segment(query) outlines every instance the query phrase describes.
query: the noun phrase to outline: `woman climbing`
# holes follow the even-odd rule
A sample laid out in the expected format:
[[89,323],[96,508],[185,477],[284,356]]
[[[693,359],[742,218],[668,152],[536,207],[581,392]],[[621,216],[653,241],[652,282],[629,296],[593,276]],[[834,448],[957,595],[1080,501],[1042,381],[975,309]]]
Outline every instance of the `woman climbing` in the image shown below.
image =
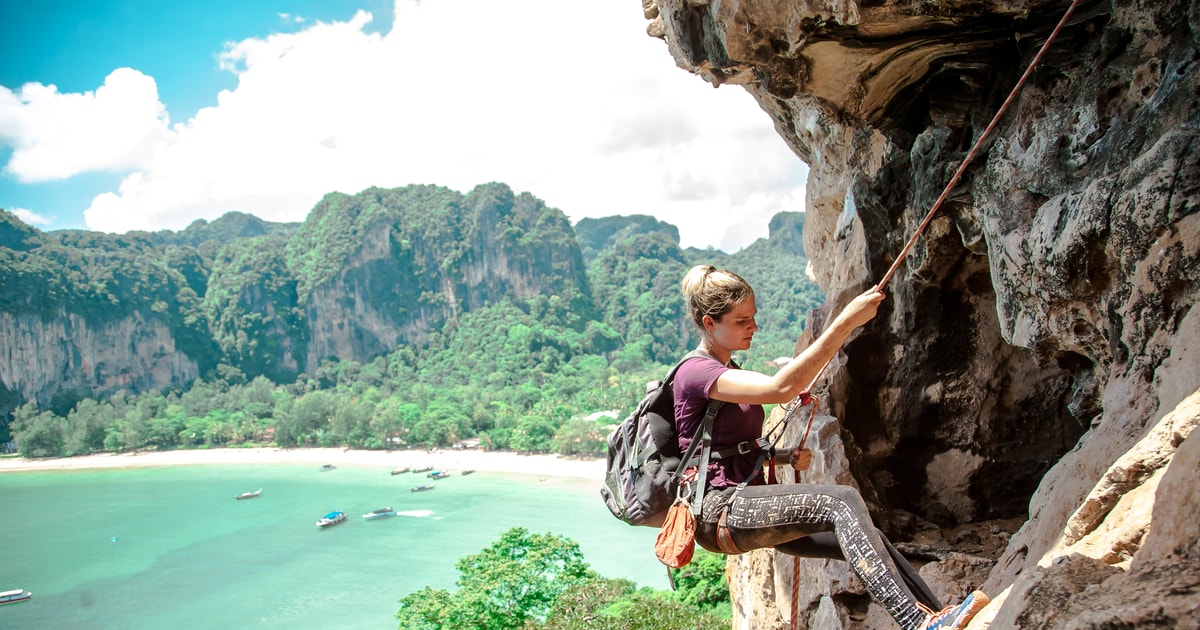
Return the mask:
[[[845,559],[871,594],[904,630],[956,629],[965,627],[972,616],[988,602],[987,596],[976,590],[956,606],[942,608],[915,570],[874,527],[862,498],[853,487],[831,484],[764,484],[757,449],[747,448],[762,436],[765,404],[783,404],[798,396],[834,356],[854,330],[873,319],[885,295],[875,288],[855,298],[807,349],[772,376],[750,370],[734,369],[732,352],[748,349],[757,328],[754,290],[736,273],[700,264],[686,273],[681,286],[691,317],[701,333],[699,356],[684,362],[674,377],[675,417],[681,452],[687,452],[710,399],[724,402],[713,423],[710,463],[695,537],[702,547],[718,553],[739,553],[768,546],[794,556]],[[812,456],[799,448],[789,454],[796,470],[806,469]]]

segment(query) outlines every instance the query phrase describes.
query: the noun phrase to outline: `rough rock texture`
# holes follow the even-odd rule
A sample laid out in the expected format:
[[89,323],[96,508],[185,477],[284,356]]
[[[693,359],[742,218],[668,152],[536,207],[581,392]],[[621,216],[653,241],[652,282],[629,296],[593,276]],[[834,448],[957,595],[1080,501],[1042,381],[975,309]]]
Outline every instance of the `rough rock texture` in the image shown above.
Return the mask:
[[[848,343],[821,386],[825,407],[839,422],[817,441],[830,467],[808,481],[849,471],[873,509],[878,525],[921,563],[921,572],[949,601],[980,585],[995,600],[971,627],[1200,627],[1196,441],[1186,439],[1200,414],[1195,393],[1200,386],[1200,212],[1200,2],[1186,0],[1081,2],[976,159],[892,278],[881,315]],[[811,166],[804,245],[830,302],[810,318],[809,335],[849,299],[882,278],[1071,2],[1066,1],[643,0],[649,35],[663,38],[677,64],[715,85],[738,84],[753,94],[794,152]],[[861,588],[822,561],[802,561],[798,608],[801,627],[889,627],[876,605],[862,612]],[[739,559],[732,567],[737,628],[783,627],[792,610],[789,571]]]
[[[406,339],[415,343],[424,341],[433,329],[433,323],[445,320],[444,305],[422,306],[415,315],[405,318],[394,315],[399,309],[389,300],[379,300],[378,295],[385,295],[394,274],[387,273],[396,265],[395,239],[390,225],[384,220],[372,229],[366,230],[359,250],[355,251],[334,280],[314,288],[304,305],[311,340],[305,370],[311,374],[322,357],[374,357],[389,352]],[[392,289],[400,298],[410,291]]]
[[87,392],[99,387],[110,392],[121,390],[135,392],[162,388],[196,378],[199,374],[196,362],[176,349],[174,337],[169,329],[159,318],[140,313],[95,325],[77,314],[60,312],[57,317],[44,320],[35,315],[0,312],[0,347],[6,351],[0,355],[0,383],[15,390],[19,385],[29,398],[48,400],[57,392]]

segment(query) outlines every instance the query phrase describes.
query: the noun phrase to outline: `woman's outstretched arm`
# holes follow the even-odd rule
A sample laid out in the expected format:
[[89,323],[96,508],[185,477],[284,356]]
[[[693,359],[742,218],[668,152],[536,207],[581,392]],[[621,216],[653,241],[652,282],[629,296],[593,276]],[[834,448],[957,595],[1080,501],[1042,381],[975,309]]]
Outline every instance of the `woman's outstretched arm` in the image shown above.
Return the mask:
[[723,373],[714,384],[709,393],[711,398],[726,402],[752,404],[781,404],[789,401],[809,386],[818,373],[840,349],[854,330],[871,320],[876,314],[885,295],[876,288],[872,288],[852,300],[809,347],[775,374],[770,376],[751,370],[729,370]]

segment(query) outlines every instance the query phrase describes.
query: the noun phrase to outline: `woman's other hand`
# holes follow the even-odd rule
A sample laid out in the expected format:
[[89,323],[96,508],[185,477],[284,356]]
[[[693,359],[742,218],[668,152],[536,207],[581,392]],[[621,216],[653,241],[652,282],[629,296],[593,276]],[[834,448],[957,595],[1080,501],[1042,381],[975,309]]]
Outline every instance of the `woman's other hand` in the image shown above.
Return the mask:
[[858,328],[873,319],[877,313],[879,306],[886,296],[878,287],[873,287],[867,291],[853,299],[843,310],[840,316],[853,328]]
[[806,470],[810,467],[812,459],[812,454],[810,450],[798,446],[791,451],[791,464],[794,470],[798,471],[802,471]]

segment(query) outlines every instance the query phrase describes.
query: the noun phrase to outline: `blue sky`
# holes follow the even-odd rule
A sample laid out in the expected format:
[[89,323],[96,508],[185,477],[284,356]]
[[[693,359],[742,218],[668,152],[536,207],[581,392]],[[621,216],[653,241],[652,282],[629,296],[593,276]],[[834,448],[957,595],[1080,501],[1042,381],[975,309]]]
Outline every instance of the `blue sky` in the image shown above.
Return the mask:
[[679,226],[684,245],[735,250],[766,234],[768,219],[780,210],[802,211],[807,167],[787,149],[753,99],[738,86],[714,87],[676,67],[664,43],[644,34],[648,23],[637,0],[580,3],[569,0],[277,0],[186,2],[45,0],[35,3],[4,3],[0,16],[0,205],[41,230],[80,228],[111,232],[182,228],[199,218],[211,220],[234,209],[275,221],[301,221],[323,193],[433,183],[466,192],[479,183],[500,181],[544,200],[572,218],[648,213]]

